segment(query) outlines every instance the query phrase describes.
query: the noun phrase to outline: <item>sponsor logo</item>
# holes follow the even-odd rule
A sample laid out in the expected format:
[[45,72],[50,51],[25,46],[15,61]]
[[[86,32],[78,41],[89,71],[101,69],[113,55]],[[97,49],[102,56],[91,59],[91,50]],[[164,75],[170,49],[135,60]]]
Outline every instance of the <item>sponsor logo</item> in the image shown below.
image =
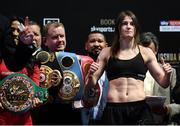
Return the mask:
[[92,26],[90,30],[93,31],[107,32],[114,32],[115,30],[115,28],[111,27],[102,27]]
[[45,25],[52,22],[60,22],[60,19],[58,18],[43,18],[43,25]]
[[168,24],[168,21],[160,21],[160,26],[168,26],[169,22]]

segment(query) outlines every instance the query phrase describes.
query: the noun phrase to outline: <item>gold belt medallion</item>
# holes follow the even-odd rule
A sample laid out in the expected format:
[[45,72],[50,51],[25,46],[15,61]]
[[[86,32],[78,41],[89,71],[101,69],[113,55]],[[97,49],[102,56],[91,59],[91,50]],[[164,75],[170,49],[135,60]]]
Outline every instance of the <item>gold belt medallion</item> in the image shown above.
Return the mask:
[[61,88],[60,89],[59,94],[58,94],[61,99],[66,100],[71,100],[76,96],[79,91],[80,87],[80,82],[76,74],[71,71],[67,70],[66,70],[64,71],[63,72],[64,77],[63,80],[63,84]]

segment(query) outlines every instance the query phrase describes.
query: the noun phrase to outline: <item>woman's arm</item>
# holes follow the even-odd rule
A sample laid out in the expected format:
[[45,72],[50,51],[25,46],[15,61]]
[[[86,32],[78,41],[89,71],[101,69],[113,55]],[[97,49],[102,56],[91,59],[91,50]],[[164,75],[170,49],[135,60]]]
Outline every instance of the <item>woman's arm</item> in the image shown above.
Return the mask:
[[108,48],[104,48],[99,55],[96,62],[93,62],[91,65],[86,78],[86,84],[95,85],[97,84],[97,82],[102,75],[104,71],[107,61],[107,57],[109,57],[110,51],[109,46]]
[[165,88],[167,88],[169,85],[170,81],[170,77],[172,70],[172,68],[170,64],[169,63],[165,63],[163,59],[161,60],[162,68],[160,65],[157,60],[157,59],[155,55],[152,51],[151,49],[145,48],[148,50],[145,50],[145,54],[147,58],[147,66],[151,74],[154,78],[160,85],[161,86]]

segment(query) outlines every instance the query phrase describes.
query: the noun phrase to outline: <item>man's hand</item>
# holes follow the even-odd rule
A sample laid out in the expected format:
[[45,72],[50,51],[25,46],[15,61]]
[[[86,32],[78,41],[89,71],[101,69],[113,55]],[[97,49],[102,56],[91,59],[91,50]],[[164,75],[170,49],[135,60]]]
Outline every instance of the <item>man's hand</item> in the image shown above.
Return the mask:
[[35,34],[31,31],[30,30],[28,27],[29,27],[29,20],[28,16],[26,16],[25,21],[25,25],[24,25],[21,23],[19,27],[20,32],[19,36],[21,41],[25,44],[28,45],[33,44],[33,34]]
[[33,101],[33,107],[38,107],[43,104],[43,100],[42,102],[39,98],[34,98]]

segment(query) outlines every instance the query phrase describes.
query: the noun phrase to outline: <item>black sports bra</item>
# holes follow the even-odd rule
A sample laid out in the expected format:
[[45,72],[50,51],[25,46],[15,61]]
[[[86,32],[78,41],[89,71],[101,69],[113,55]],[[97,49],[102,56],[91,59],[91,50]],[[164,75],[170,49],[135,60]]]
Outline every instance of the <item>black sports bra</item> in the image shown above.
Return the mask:
[[106,68],[107,76],[108,77],[109,81],[120,77],[130,77],[141,80],[144,80],[147,70],[147,68],[145,64],[144,65],[144,61],[140,52],[133,58],[128,60],[123,60],[116,58],[114,58],[110,57],[108,61],[108,63]]

